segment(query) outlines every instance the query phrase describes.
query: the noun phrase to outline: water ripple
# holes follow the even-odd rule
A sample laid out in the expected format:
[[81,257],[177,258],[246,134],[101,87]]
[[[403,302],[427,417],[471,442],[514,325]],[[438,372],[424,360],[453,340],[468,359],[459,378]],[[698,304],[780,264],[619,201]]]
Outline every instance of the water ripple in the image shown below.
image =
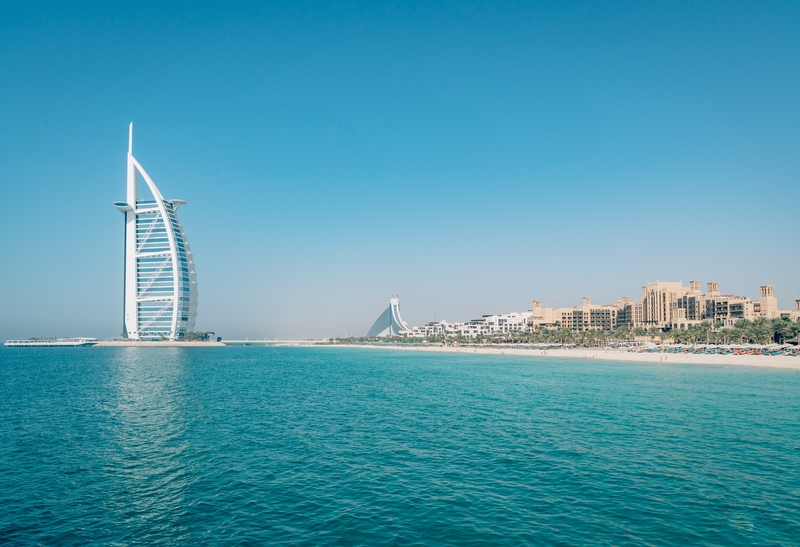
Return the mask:
[[797,545],[800,533],[800,374],[794,371],[622,363],[568,363],[539,358],[297,348],[227,348],[223,349],[125,348],[2,350],[0,363],[0,545],[176,545],[204,543],[223,545],[488,545],[548,544],[645,545]]

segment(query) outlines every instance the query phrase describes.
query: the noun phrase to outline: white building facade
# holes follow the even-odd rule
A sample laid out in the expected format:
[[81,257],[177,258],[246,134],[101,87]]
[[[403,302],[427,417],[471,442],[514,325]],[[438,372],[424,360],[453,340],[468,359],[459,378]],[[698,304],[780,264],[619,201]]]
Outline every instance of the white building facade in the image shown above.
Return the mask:
[[432,322],[425,325],[413,327],[405,334],[410,337],[449,336],[461,336],[469,338],[474,338],[481,336],[525,331],[528,326],[528,322],[531,317],[531,311],[515,312],[507,314],[497,314],[485,315],[480,318],[465,322],[451,323],[444,321]]
[[[151,178],[132,154],[132,122],[129,128],[129,143],[127,159],[127,201],[113,203],[125,216],[123,336],[132,339],[155,340],[178,340],[194,329],[197,310],[197,284],[194,260],[184,230],[177,216],[177,209],[187,203],[181,199],[165,200]],[[140,174],[153,198],[141,199],[138,186]]]

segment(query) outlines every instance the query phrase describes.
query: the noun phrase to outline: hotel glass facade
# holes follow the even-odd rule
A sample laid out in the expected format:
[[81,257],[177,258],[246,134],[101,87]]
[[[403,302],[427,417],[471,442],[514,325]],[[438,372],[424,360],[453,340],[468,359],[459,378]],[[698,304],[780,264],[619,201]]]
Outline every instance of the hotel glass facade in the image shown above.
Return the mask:
[[[123,335],[133,339],[182,339],[186,332],[194,330],[197,304],[197,285],[194,261],[185,233],[177,215],[177,209],[186,202],[179,200],[165,200],[149,176],[132,154],[132,124],[129,139],[127,201],[114,203],[115,207],[125,214],[125,257]],[[138,175],[143,178],[152,195],[152,199],[138,199]]]

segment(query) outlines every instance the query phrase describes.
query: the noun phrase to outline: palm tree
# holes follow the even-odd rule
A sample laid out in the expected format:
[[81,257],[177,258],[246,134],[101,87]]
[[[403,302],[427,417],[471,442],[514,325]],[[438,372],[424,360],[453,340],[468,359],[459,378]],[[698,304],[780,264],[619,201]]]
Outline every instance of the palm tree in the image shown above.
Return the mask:
[[709,343],[710,333],[712,327],[710,323],[706,321],[705,321],[701,323],[700,328],[699,326],[701,336],[705,337],[706,344],[707,343]]
[[752,322],[749,330],[750,330],[752,339],[757,343],[764,344],[768,342],[773,333],[770,321],[764,317],[759,317]]
[[751,323],[748,319],[741,319],[737,321],[735,325],[734,325],[736,329],[745,330],[746,330],[750,327]]
[[782,318],[778,319],[773,319],[771,325],[773,332],[773,338],[774,342],[781,344],[785,343],[786,340],[794,338],[797,334],[797,325],[791,322],[789,318]]

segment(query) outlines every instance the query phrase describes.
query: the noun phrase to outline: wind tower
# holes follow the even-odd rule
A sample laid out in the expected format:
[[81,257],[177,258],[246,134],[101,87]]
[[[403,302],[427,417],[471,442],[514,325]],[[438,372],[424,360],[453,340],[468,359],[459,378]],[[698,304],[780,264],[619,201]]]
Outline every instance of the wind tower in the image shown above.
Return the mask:
[[[179,340],[195,326],[198,293],[194,260],[184,230],[177,217],[177,209],[187,202],[179,199],[165,200],[151,178],[132,154],[132,140],[133,122],[129,127],[129,138],[127,160],[127,187],[126,200],[113,205],[124,214],[124,221],[123,336],[133,339],[160,339]],[[138,175],[143,178],[150,195],[140,200],[138,184]]]

